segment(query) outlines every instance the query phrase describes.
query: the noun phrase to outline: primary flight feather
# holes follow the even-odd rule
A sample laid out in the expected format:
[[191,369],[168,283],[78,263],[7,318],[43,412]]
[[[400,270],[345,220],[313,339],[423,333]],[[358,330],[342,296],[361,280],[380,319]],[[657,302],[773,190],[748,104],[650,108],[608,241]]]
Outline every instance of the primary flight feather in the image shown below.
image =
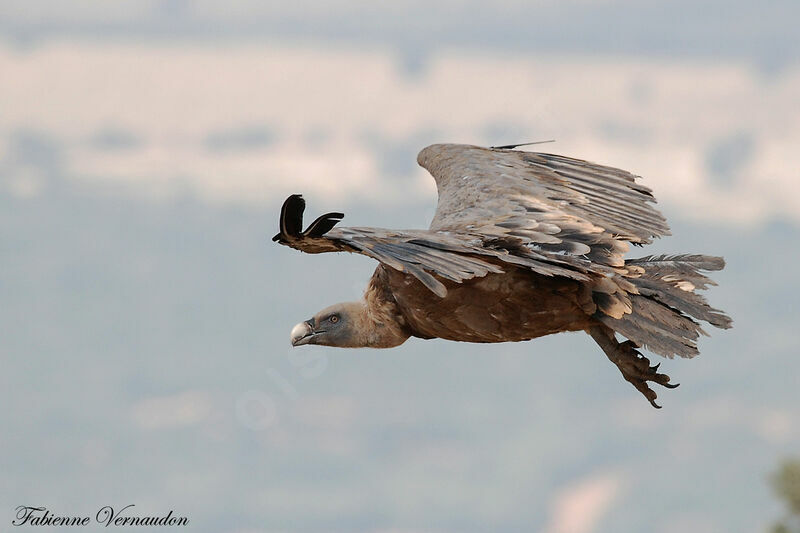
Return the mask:
[[[696,355],[701,320],[723,329],[731,326],[730,317],[711,307],[696,291],[714,283],[701,272],[723,269],[723,258],[699,255],[652,256],[625,260],[630,242],[640,246],[670,232],[665,219],[653,206],[653,193],[626,171],[558,155],[454,144],[436,144],[421,150],[416,161],[433,175],[438,191],[438,207],[428,230],[395,230],[359,227],[333,228],[345,216],[339,212],[321,215],[303,232],[301,219],[306,203],[299,194],[288,197],[281,210],[280,231],[272,240],[309,253],[345,251],[366,255],[380,261],[361,301],[335,304],[292,329],[292,345],[316,344],[341,347],[394,347],[412,336],[471,342],[521,341],[564,331],[587,331],[621,372],[656,407],[656,395],[647,382],[676,387],[636,349],[642,347],[667,357]],[[619,343],[616,333],[628,339]]]

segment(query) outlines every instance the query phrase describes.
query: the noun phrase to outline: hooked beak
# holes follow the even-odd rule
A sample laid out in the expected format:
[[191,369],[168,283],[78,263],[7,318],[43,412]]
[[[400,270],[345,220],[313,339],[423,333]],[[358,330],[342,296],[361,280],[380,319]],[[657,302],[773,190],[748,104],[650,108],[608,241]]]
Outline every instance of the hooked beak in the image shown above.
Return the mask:
[[294,326],[291,332],[291,343],[293,347],[309,344],[314,344],[316,332],[313,326],[313,319],[309,319]]

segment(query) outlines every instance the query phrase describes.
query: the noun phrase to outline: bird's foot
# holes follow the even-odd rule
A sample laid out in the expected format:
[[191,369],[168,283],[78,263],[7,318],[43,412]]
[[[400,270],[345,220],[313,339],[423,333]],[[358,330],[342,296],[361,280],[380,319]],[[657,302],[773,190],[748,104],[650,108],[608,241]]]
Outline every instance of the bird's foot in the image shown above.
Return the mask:
[[655,402],[657,395],[650,387],[647,382],[653,382],[670,389],[678,387],[679,384],[670,383],[670,377],[665,374],[657,373],[660,363],[651,366],[648,358],[644,356],[637,350],[638,346],[629,340],[618,344],[614,358],[610,358],[617,366],[625,379],[647,398],[653,407],[660,409],[660,405]]

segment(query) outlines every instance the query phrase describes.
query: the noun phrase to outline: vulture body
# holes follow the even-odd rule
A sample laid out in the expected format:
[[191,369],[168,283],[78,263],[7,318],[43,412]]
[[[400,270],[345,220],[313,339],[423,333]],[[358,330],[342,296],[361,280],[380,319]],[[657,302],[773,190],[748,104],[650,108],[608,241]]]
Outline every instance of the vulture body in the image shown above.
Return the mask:
[[[361,301],[331,305],[292,330],[292,345],[316,344],[343,347],[393,348],[412,336],[470,342],[498,342],[521,341],[564,331],[587,331],[621,372],[657,408],[656,395],[647,382],[676,387],[636,349],[642,347],[669,358],[696,356],[701,320],[721,328],[729,328],[732,320],[694,291],[715,283],[701,272],[723,269],[723,258],[700,255],[651,256],[625,260],[630,243],[642,245],[670,232],[664,217],[650,205],[656,201],[650,191],[626,171],[558,155],[514,150],[515,146],[488,148],[467,145],[439,144],[422,149],[417,160],[436,180],[439,200],[429,230],[396,230],[358,227],[334,228],[344,215],[338,212],[321,215],[303,232],[301,219],[306,204],[300,195],[291,195],[283,205],[276,242],[310,253],[344,251],[364,254],[380,262]],[[619,343],[616,333],[628,339]]]

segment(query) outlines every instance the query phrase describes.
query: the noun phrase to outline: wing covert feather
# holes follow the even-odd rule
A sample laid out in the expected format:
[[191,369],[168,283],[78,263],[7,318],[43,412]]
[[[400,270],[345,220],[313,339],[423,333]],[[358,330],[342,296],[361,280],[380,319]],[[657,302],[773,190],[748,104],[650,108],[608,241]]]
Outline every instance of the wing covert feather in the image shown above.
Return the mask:
[[468,145],[440,144],[423,148],[418,157],[418,163],[429,171],[436,181],[439,197],[437,210],[430,227],[432,231],[466,232],[490,239],[517,238],[521,245],[548,255],[557,254],[585,258],[598,265],[620,268],[624,266],[623,254],[628,250],[628,242],[639,244],[649,243],[655,237],[670,234],[664,216],[650,205],[655,201],[650,189],[636,182],[636,176],[626,171],[558,155],[501,149],[491,149]]

